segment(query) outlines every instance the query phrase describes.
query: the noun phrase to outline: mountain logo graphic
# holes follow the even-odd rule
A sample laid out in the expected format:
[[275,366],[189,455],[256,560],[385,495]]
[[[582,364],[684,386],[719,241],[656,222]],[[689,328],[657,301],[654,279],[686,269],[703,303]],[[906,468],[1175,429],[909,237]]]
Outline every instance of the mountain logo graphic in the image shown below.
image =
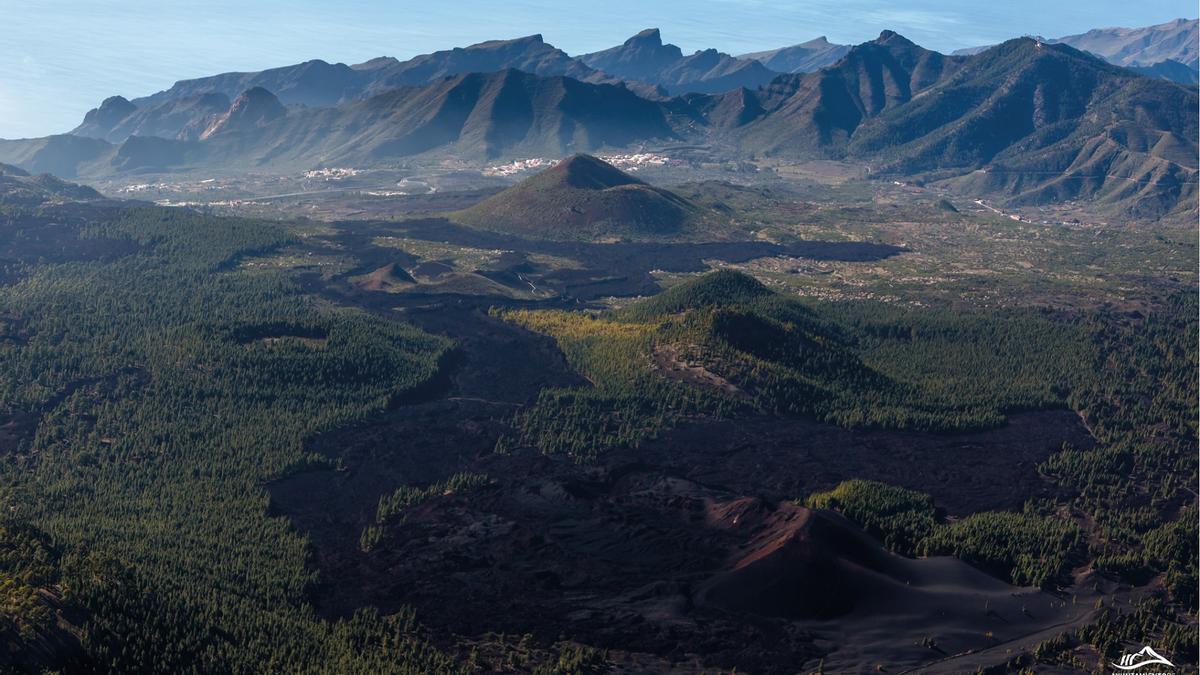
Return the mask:
[[1130,654],[1124,654],[1119,661],[1111,664],[1119,669],[1128,671],[1138,669],[1148,665],[1156,664],[1163,665],[1174,668],[1173,664],[1149,646],[1144,646],[1140,651]]

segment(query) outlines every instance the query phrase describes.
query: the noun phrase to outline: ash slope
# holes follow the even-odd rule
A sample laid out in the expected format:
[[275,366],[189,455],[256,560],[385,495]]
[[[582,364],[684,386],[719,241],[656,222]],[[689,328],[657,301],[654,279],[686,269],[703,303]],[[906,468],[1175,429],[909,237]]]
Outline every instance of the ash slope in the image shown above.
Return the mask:
[[625,236],[648,236],[676,234],[695,224],[706,215],[706,210],[676,194],[650,185],[590,155],[578,154],[458,214],[456,220],[478,228],[543,239],[589,239]]

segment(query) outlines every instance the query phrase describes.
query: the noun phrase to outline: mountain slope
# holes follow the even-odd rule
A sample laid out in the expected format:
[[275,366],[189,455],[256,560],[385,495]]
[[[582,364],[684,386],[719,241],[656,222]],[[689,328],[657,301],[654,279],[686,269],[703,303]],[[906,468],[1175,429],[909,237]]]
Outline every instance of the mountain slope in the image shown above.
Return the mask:
[[1062,37],[1049,42],[1066,44],[1080,50],[1098,55],[1112,63],[1125,66],[1149,66],[1169,59],[1196,68],[1200,58],[1200,20],[1189,20],[1180,18],[1167,23],[1139,28],[1107,28],[1092,30],[1082,34]]
[[[626,86],[590,83],[564,76],[543,77],[515,70],[458,75],[326,108],[286,107],[270,91],[253,89],[220,114],[178,101],[155,116],[123,99],[111,99],[89,116],[80,134],[0,143],[0,161],[66,177],[138,171],[299,169],[331,164],[378,165],[413,156],[454,157],[479,161],[503,157],[547,157],[673,141],[708,145],[726,158],[833,159],[865,164],[875,176],[902,176],[944,183],[972,194],[1024,204],[1084,199],[1123,215],[1150,219],[1195,206],[1197,161],[1197,94],[1195,89],[1141,76],[1065,45],[1020,38],[972,56],[943,56],[887,30],[875,40],[855,47],[835,64],[814,73],[781,75],[760,89],[739,88],[719,95],[689,94],[665,101],[645,99]],[[609,65],[636,75],[640,63],[653,72],[677,53],[647,31],[639,49],[608,53]],[[190,119],[172,139],[132,135],[118,145],[107,143],[131,129],[166,129]],[[535,38],[490,46],[507,54],[519,42],[555,61],[560,53]],[[384,58],[361,67],[372,72],[396,66]]]
[[205,162],[233,166],[309,167],[318,163],[370,164],[427,153],[452,154],[459,158],[486,159],[504,156],[560,156],[574,151],[625,146],[639,140],[674,137],[660,104],[641,98],[623,87],[591,84],[564,77],[542,77],[514,70],[493,73],[458,75],[427,86],[397,89],[366,100],[344,104],[334,108],[296,108],[279,115],[276,107],[268,120],[243,126],[237,134],[211,128],[202,142]]
[[585,81],[611,81],[611,79],[587,66],[544,41],[540,34],[509,40],[495,40],[419,56],[404,62],[396,62],[373,70],[372,80],[365,90],[368,95],[378,94],[397,87],[426,85],[448,77],[469,73],[488,73],[511,69],[542,76],[566,76]]
[[595,83],[619,83],[617,79],[596,71],[535,35],[511,40],[496,40],[417,56],[405,61],[383,56],[358,65],[331,64],[318,60],[255,72],[234,72],[177,82],[170,89],[131,101],[118,96],[107,99],[97,108],[92,110],[72,133],[119,143],[133,134],[195,140],[213,121],[211,117],[225,112],[231,99],[256,87],[271,92],[282,104],[326,107],[369,98],[399,88],[432,84],[449,77],[471,73],[489,73],[512,69],[545,76],[564,76]]
[[[1092,30],[1085,33],[1052,39],[1035,38],[1041,42],[1051,44],[1064,44],[1095,55],[1113,64],[1128,67],[1144,75],[1187,84],[1194,84],[1200,76],[1200,20],[1189,20],[1180,18],[1167,23],[1138,28],[1105,28]],[[975,47],[956,51],[954,55],[974,55],[984,51],[990,47]]]
[[61,134],[42,138],[11,140],[0,140],[0,162],[17,166],[30,173],[38,174],[47,173],[63,178],[72,178],[77,176],[81,169],[111,154],[114,146],[104,140],[66,134]]
[[659,29],[653,28],[644,30],[625,41],[622,45],[597,52],[578,56],[579,60],[590,66],[624,78],[646,81],[656,80],[661,72],[671,67],[684,58],[680,48],[672,44],[663,44]]
[[106,138],[127,119],[139,110],[137,106],[121,96],[117,95],[105,99],[98,107],[90,110],[86,113],[83,122],[69,133],[94,138]]
[[674,137],[660,105],[619,86],[590,84],[564,77],[542,77],[514,70],[493,73],[460,75],[424,87],[395,90],[364,101],[324,110],[297,110],[264,131],[268,138],[255,148],[261,161],[293,160],[311,162],[313,157],[360,162],[368,162],[435,151],[471,158],[492,158],[502,156],[560,156],[571,152],[610,147],[622,147],[639,140]]
[[221,93],[212,92],[169,99],[152,106],[138,107],[120,97],[114,97],[105,100],[100,107],[89,112],[81,125],[70,132],[76,135],[103,139],[116,144],[131,136],[151,136],[192,140],[197,139],[214,117],[227,111],[230,106],[230,98]]
[[16,167],[0,163],[0,204],[36,205],[49,201],[74,201],[102,199],[102,195],[89,187],[67,182],[48,174],[32,175]]
[[934,179],[972,174],[954,184],[977,194],[1002,194],[1019,204],[1091,198],[1139,217],[1155,218],[1194,200],[1197,163],[1197,99],[1195,91],[1171,83],[1145,78],[1064,45],[1051,45],[1022,37],[973,56],[948,57],[923,49],[888,31],[878,40],[854,48],[840,63],[816,73],[782,77],[760,92],[739,94],[741,100],[727,105],[743,113],[734,117],[728,110],[711,123],[733,125],[726,133],[745,153],[781,157],[829,157],[869,163],[875,175],[928,173]]
[[578,57],[581,61],[589,66],[614,76],[661,86],[674,95],[688,92],[713,93],[745,87],[756,88],[772,80],[777,74],[753,59],[742,60],[712,49],[700,51],[685,57],[678,46],[663,43],[658,28],[641,31],[619,46]]
[[711,309],[750,304],[775,295],[772,291],[756,279],[744,273],[732,270],[719,270],[674,285],[654,296],[641,300],[621,310],[620,315],[624,318],[643,321],[669,315],[675,315],[690,310]]
[[554,166],[458,214],[456,220],[480,228],[546,239],[572,239],[633,235],[656,235],[677,233],[699,216],[702,209],[678,195],[649,185],[592,156],[579,154],[565,159]]
[[758,61],[772,71],[791,74],[812,72],[836,63],[851,50],[851,46],[830,43],[824,35],[810,41],[787,47],[739,55],[738,59]]
[[966,189],[1009,195],[1012,204],[1085,199],[1118,207],[1127,214],[1153,219],[1196,199],[1197,97],[1193,89],[1138,76],[1062,45],[1046,45],[1027,38],[1012,41],[966,60],[952,75],[906,106],[884,112],[864,125],[847,148],[849,156],[875,160],[879,171],[906,174],[979,169],[958,183]]
[[927,50],[890,31],[885,31],[877,40],[855,47],[835,65],[815,73],[779,77],[764,89],[751,94],[736,93],[742,99],[737,108],[762,110],[757,115],[741,114],[736,121],[744,127],[732,136],[744,150],[758,154],[787,156],[816,155],[828,157],[843,157],[852,136],[864,120],[907,102],[960,66],[962,61]]
[[254,169],[294,170],[338,163],[369,165],[427,153],[450,154],[463,159],[485,160],[499,157],[562,156],[573,152],[625,147],[637,142],[677,138],[662,103],[644,99],[623,86],[587,83],[565,77],[541,77],[514,70],[458,75],[427,86],[396,89],[372,98],[327,108],[285,107],[269,92],[258,87],[242,93],[226,111],[199,119],[203,126],[192,126],[173,139],[134,135],[117,144],[76,135],[0,142],[0,159],[32,171],[98,177],[131,171],[180,171],[198,168],[226,171]]
[[176,82],[171,88],[146,97],[135,99],[131,102],[140,108],[154,107],[169,100],[214,93],[222,94],[230,99],[247,90],[258,87],[271,91],[284,103],[312,106],[327,106],[359,96],[370,80],[370,71],[357,70],[341,63],[332,64],[319,60],[311,60],[303,63],[253,72],[233,72]]
[[213,118],[200,136],[201,141],[218,135],[251,134],[275,121],[287,117],[287,110],[273,93],[261,87],[254,87],[240,94],[227,111]]
[[1200,71],[1195,65],[1189,66],[1174,60],[1168,59],[1149,65],[1143,66],[1139,65],[1129,66],[1130,70],[1149,77],[1185,84],[1196,85],[1200,80]]

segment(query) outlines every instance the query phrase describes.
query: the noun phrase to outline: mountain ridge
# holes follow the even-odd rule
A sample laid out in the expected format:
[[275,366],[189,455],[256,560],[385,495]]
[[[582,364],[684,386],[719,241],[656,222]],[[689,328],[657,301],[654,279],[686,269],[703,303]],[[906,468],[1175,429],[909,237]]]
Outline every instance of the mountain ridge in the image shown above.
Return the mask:
[[1087,198],[1151,219],[1192,203],[1196,194],[1197,100],[1195,89],[1138,75],[1065,45],[1018,38],[973,56],[946,56],[924,49],[888,30],[877,40],[854,47],[839,63],[815,73],[779,77],[768,87],[750,94],[748,105],[762,111],[726,130],[744,155],[802,158],[829,158],[866,162],[875,175],[911,176],[929,173],[934,180],[956,177],[954,186],[979,194],[999,194],[1019,205]]
[[835,63],[848,53],[852,46],[830,43],[824,35],[812,40],[786,47],[737,55],[738,59],[750,59],[758,61],[771,70],[788,74],[812,72]]
[[[495,40],[418,55],[403,61],[390,57],[378,57],[359,64],[329,63],[318,59],[260,71],[230,72],[176,82],[171,88],[131,100],[118,96],[110,97],[89,112],[73,133],[118,143],[133,135],[150,135],[194,141],[213,120],[207,118],[224,111],[212,109],[215,102],[224,100],[224,105],[247,90],[264,88],[288,106],[330,107],[371,98],[400,88],[432,85],[447,78],[472,73],[491,73],[514,69],[545,77],[564,76],[588,83],[621,85],[624,80],[593,68],[544,41],[541,34]],[[669,92],[657,89],[655,84],[630,81],[623,84],[647,97],[665,97]],[[734,71],[754,67],[738,63]]]
[[712,93],[744,87],[758,87],[771,81],[778,74],[754,59],[740,59],[713,49],[700,50],[686,57],[678,46],[662,42],[661,31],[657,28],[649,28],[641,31],[628,39],[621,45],[577,57],[582,63],[613,76],[664,87],[670,94],[695,93]]
[[[1185,84],[1195,84],[1200,74],[1200,20],[1179,18],[1165,23],[1137,28],[1115,27],[1094,29],[1084,33],[1056,38],[1033,37],[1037,41],[1048,44],[1064,44],[1094,55],[1112,64],[1130,68],[1142,74]],[[975,55],[995,45],[956,50],[953,55]]]
[[[0,142],[0,161],[66,176],[181,170],[208,167],[225,170],[306,169],[335,162],[367,167],[414,156],[451,156],[479,162],[499,158],[548,157],[674,142],[703,144],[734,158],[754,160],[831,159],[864,164],[873,174],[941,181],[958,189],[1024,204],[1089,198],[1119,211],[1152,219],[1185,207],[1196,193],[1197,90],[1144,76],[1063,44],[1018,38],[972,56],[948,56],[923,48],[893,31],[883,31],[877,39],[851,48],[837,63],[812,73],[781,74],[759,89],[740,88],[721,94],[689,94],[666,100],[644,96],[622,84],[585,82],[565,75],[540,76],[514,69],[449,76],[429,85],[400,87],[366,99],[320,108],[285,105],[271,92],[255,87],[265,111],[242,124],[232,125],[234,104],[217,114],[199,104],[159,115],[129,114],[130,102],[117,98],[89,117],[79,135]],[[172,138],[132,135],[115,145],[102,128],[119,117],[115,129],[139,129],[160,119],[191,120]],[[661,52],[661,35],[652,29],[630,39]],[[538,35],[521,44],[544,44]],[[512,41],[490,43],[507,50]]]
[[[88,164],[92,173],[108,173],[114,168],[169,171],[191,166],[219,166],[226,169],[273,167],[311,168],[315,158],[322,162],[368,164],[432,152],[453,153],[461,157],[485,160],[503,156],[556,156],[608,147],[618,148],[649,139],[672,139],[676,137],[663,106],[618,85],[585,83],[565,76],[543,77],[510,69],[492,73],[471,73],[448,77],[431,85],[394,89],[365,100],[349,102],[333,108],[284,107],[271,93],[258,87],[242,93],[226,112],[204,119],[204,131],[195,137],[185,133],[174,139],[132,136],[117,144],[76,136],[93,152],[60,153],[59,161],[72,167],[62,175],[75,176],[77,165]],[[13,158],[20,165],[41,149],[31,141],[0,141],[0,156]],[[104,161],[107,156],[119,157],[136,147],[140,155],[152,160],[143,150],[153,147],[163,164]]]

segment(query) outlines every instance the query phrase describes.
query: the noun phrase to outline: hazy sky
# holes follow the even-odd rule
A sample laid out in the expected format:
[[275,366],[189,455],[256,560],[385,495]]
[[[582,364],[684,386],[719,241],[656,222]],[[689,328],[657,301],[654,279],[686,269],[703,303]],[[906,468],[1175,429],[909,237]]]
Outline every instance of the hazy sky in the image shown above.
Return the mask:
[[257,70],[315,58],[353,63],[384,54],[401,58],[485,40],[537,34],[573,55],[612,46],[645,27],[661,27],[664,38],[689,52],[711,46],[734,54],[797,43],[825,34],[833,42],[856,43],[874,38],[883,29],[892,29],[928,48],[947,51],[1027,34],[1055,37],[1107,26],[1142,26],[1196,15],[1196,0],[904,0],[611,0],[580,2],[569,0],[357,0],[0,0],[0,138],[16,138],[64,132],[76,126],[86,111],[111,94],[138,97],[169,87],[176,80],[235,70]]

